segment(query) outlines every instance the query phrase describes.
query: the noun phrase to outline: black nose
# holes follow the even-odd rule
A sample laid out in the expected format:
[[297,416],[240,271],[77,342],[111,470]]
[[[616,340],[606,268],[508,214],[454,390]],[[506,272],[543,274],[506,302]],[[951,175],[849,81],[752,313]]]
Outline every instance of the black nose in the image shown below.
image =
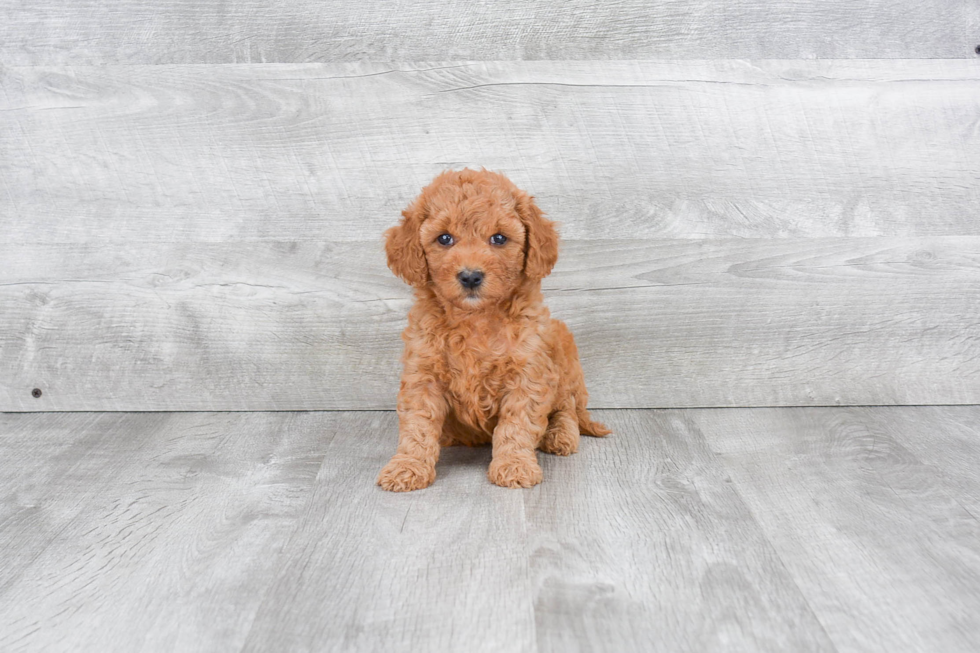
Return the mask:
[[480,286],[483,280],[484,276],[483,272],[479,270],[474,270],[464,269],[458,273],[457,277],[461,285],[468,290],[472,290]]

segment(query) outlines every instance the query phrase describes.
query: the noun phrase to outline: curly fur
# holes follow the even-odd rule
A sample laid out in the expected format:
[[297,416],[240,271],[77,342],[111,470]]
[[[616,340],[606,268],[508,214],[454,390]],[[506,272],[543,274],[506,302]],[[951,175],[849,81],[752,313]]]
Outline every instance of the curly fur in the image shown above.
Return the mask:
[[[558,260],[558,233],[529,196],[499,172],[466,170],[442,172],[402,213],[401,223],[385,232],[389,269],[415,288],[415,299],[404,334],[404,369],[398,396],[399,438],[397,453],[382,470],[377,481],[385,490],[407,491],[428,487],[436,477],[435,467],[441,446],[492,444],[492,459],[487,476],[494,484],[507,487],[531,487],[543,478],[535,450],[565,456],[577,451],[580,433],[601,437],[611,431],[591,418],[586,408],[588,396],[573,336],[563,322],[551,318],[542,301],[540,285]],[[456,276],[464,269],[483,271],[484,279],[477,290],[465,289]],[[440,234],[450,234],[455,240],[449,247],[438,243]],[[506,236],[504,245],[490,243],[494,233]]]

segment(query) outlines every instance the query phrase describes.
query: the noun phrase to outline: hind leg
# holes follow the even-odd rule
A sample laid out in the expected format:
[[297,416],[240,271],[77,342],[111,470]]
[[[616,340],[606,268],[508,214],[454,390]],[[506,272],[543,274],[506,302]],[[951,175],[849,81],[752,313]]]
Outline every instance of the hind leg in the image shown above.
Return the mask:
[[574,399],[570,397],[550,417],[547,429],[538,448],[544,452],[562,456],[566,456],[577,452],[580,438],[578,423],[574,406]]
[[552,326],[561,344],[559,362],[562,368],[562,374],[571,397],[572,408],[577,424],[577,433],[585,435],[600,437],[608,434],[612,431],[601,423],[593,421],[586,407],[588,402],[588,395],[574,337],[563,322],[552,319]]

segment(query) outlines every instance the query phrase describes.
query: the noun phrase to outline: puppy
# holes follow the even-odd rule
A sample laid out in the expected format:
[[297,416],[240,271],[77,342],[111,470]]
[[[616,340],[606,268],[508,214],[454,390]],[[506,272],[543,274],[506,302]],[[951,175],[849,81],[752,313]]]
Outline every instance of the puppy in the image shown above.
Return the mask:
[[541,280],[550,273],[558,258],[558,233],[529,196],[499,172],[466,170],[442,172],[402,213],[402,222],[385,233],[389,269],[415,288],[415,299],[404,335],[403,370],[398,396],[399,440],[396,454],[382,470],[376,482],[387,491],[409,491],[427,487],[434,481],[440,446],[493,444],[488,479],[497,485],[513,488],[534,486],[543,480],[535,450],[565,456],[577,451],[580,433],[602,437],[611,431],[591,418],[586,408],[588,396],[573,336],[563,322],[553,319],[542,302]]

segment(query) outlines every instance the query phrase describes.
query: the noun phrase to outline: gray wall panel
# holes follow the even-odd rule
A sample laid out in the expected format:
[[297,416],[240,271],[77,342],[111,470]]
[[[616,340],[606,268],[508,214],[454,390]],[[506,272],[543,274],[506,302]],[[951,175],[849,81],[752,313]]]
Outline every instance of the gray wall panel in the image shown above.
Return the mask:
[[980,235],[980,129],[980,64],[980,60],[920,62],[567,62],[432,64],[417,68],[376,64],[193,67],[7,68],[0,98],[0,231],[12,242],[299,240],[368,240],[391,224],[411,198],[443,168],[469,166],[502,170],[535,196],[571,239],[654,238]]
[[[567,242],[555,273],[545,281],[546,298],[554,316],[566,320],[576,334],[594,407],[980,403],[980,237],[777,239]],[[387,271],[379,242],[367,243],[124,244],[116,245],[19,245],[0,248],[7,273],[0,294],[6,328],[0,333],[0,355],[8,372],[0,381],[0,410],[244,410],[393,408],[400,370],[401,332],[410,301],[409,289]],[[45,392],[39,400],[30,395],[34,386]]]
[[162,0],[150,4],[137,0],[59,2],[40,0],[0,8],[0,61],[18,65],[148,63],[249,63],[371,60],[376,61],[566,59],[886,58],[971,58],[980,30],[980,12],[973,0],[823,0],[745,0],[722,2],[683,0],[624,0],[610,4],[593,1],[504,0],[493,3],[367,0],[360,2],[327,1],[247,0],[237,2]]

